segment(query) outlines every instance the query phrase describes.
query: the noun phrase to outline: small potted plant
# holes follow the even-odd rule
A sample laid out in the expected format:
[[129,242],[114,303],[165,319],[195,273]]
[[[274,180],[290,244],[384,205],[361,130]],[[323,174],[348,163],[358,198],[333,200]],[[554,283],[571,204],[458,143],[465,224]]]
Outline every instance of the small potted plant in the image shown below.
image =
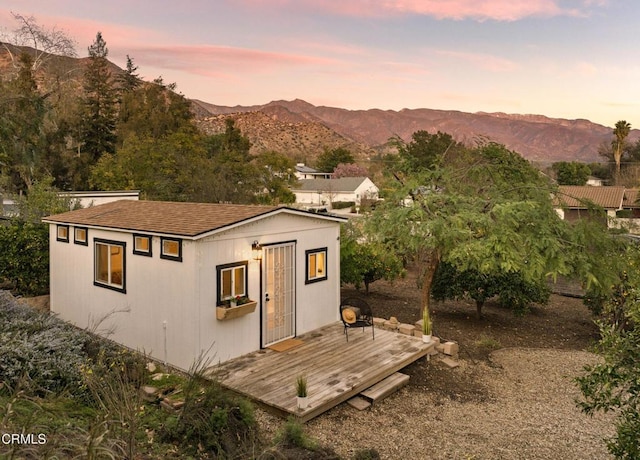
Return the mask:
[[422,328],[422,338],[424,343],[430,343],[432,338],[432,322],[430,318],[429,308],[426,305],[423,309]]
[[249,302],[249,298],[245,296],[243,296],[237,295],[239,296],[232,297],[229,301],[229,305],[230,307],[234,307],[245,304]]
[[306,409],[308,406],[307,382],[307,378],[303,375],[297,376],[295,385],[296,389],[297,399],[297,405],[298,409]]

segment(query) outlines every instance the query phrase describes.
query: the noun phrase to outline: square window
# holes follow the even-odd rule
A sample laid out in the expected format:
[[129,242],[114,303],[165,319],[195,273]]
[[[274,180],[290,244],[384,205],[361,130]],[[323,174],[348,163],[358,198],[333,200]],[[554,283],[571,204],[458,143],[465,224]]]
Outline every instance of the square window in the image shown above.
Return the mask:
[[182,239],[165,238],[161,238],[161,253],[160,257],[164,259],[179,261],[182,261]]
[[95,239],[95,252],[94,285],[104,287],[125,293],[125,253],[126,243],[99,239]]
[[64,242],[69,242],[69,226],[67,225],[57,225],[57,241]]
[[247,271],[248,261],[234,263],[217,266],[218,280],[217,304],[219,305],[237,296],[248,297],[247,282]]
[[133,253],[137,255],[149,256],[150,258],[152,255],[152,237],[147,235],[142,235],[134,234],[133,239],[134,237],[134,244]]
[[88,232],[87,228],[83,227],[75,227],[74,230],[74,243],[77,244],[81,245],[88,246]]
[[308,250],[305,252],[306,256],[306,277],[305,284],[326,280],[327,278],[327,266],[326,262],[327,254],[327,248],[322,248],[318,249]]

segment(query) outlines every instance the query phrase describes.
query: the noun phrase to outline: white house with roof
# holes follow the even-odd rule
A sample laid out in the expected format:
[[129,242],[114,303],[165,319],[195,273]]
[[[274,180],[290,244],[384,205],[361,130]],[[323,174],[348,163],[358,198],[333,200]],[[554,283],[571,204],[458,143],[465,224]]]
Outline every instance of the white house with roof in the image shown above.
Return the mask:
[[[123,200],[43,218],[50,228],[51,310],[63,319],[83,328],[93,329],[131,348],[145,351],[155,358],[187,370],[203,351],[215,362],[222,362],[316,329],[339,319],[340,284],[340,223],[345,219],[283,207]],[[230,302],[237,297],[245,304],[233,307]]]
[[328,206],[334,202],[354,202],[356,205],[360,205],[362,198],[378,200],[379,188],[367,177],[346,177],[336,179],[308,179],[298,181],[298,185],[292,190],[296,197],[296,203],[309,206]]
[[298,180],[323,178],[328,179],[331,177],[331,173],[322,172],[318,170],[305,165],[304,163],[297,163],[295,167],[295,175]]

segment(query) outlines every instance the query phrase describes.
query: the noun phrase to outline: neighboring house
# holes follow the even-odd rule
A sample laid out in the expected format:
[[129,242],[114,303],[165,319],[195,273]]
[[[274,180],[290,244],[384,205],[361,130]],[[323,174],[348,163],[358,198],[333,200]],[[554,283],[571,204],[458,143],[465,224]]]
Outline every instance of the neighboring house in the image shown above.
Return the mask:
[[362,198],[377,200],[379,191],[378,187],[368,177],[345,177],[336,179],[310,179],[300,180],[297,186],[291,190],[296,196],[296,203],[308,206],[328,206],[334,202],[353,202],[360,206]]
[[[636,200],[632,197],[638,193],[620,186],[612,187],[607,186],[595,187],[588,185],[560,185],[559,190],[558,201],[556,210],[562,219],[573,221],[586,217],[600,219],[609,226],[611,219],[615,219],[618,213],[627,207],[631,206],[630,199]],[[599,207],[603,210],[599,217],[588,212],[590,205],[595,205]]]
[[295,175],[298,180],[307,179],[328,179],[331,177],[331,173],[327,173],[319,171],[313,168],[307,166],[303,163],[298,163],[295,167]]
[[589,176],[587,180],[586,185],[591,186],[604,186],[604,180],[600,178],[593,176]]
[[17,216],[19,213],[18,205],[16,201],[12,199],[0,196],[0,218],[8,218]]
[[[50,216],[42,220],[50,225],[51,311],[82,328],[93,329],[131,348],[140,350],[182,369],[188,369],[202,352],[214,362],[222,362],[337,321],[340,298],[340,225],[342,218],[282,207],[124,200]],[[229,299],[236,296],[248,297],[256,311],[216,307],[229,305]]]
[[59,192],[58,196],[71,199],[72,209],[78,203],[82,208],[86,208],[124,199],[127,200],[139,200],[140,192],[139,190],[132,190],[130,191],[71,191]]

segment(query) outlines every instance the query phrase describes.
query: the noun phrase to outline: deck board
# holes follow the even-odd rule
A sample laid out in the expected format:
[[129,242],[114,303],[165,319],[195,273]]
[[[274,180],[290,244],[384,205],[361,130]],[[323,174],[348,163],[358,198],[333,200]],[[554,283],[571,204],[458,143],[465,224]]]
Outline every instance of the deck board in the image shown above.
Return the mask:
[[[291,349],[279,352],[269,349],[261,350],[223,363],[210,369],[222,385],[270,408],[282,415],[294,414],[303,422],[307,421],[356,395],[429,353],[433,350],[434,344],[423,344],[422,339],[380,329],[376,330],[374,341],[369,329],[362,333],[352,330],[347,344],[341,323],[336,323],[298,337],[305,342]],[[301,374],[307,376],[308,384],[309,407],[303,411],[296,408],[295,388],[295,378]]]

